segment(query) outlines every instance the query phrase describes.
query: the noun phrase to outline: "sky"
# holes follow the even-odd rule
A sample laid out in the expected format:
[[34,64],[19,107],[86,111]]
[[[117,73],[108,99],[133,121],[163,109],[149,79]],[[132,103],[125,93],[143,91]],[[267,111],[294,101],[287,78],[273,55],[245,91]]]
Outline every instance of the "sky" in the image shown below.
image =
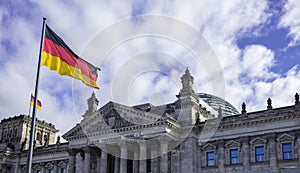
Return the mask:
[[97,82],[101,89],[97,90],[86,86],[79,81],[65,76],[61,76],[45,67],[41,67],[39,91],[38,97],[42,104],[42,110],[37,111],[37,117],[53,124],[60,130],[59,134],[63,134],[80,121],[87,108],[87,100],[94,91],[99,101],[99,108],[108,102],[113,101],[128,105],[134,105],[149,102],[156,105],[175,101],[181,87],[180,78],[188,66],[194,78],[194,91],[214,94],[227,100],[240,111],[242,102],[246,103],[248,112],[266,109],[268,97],[272,99],[273,107],[281,107],[294,104],[294,96],[296,92],[300,93],[300,69],[299,65],[300,45],[300,0],[280,0],[276,1],[260,0],[209,0],[204,1],[194,0],[186,1],[176,0],[126,1],[58,0],[13,0],[5,0],[0,2],[0,75],[1,82],[0,89],[0,119],[29,113],[30,94],[34,92],[42,24],[42,18],[47,17],[46,23],[79,55],[96,66],[101,68]]

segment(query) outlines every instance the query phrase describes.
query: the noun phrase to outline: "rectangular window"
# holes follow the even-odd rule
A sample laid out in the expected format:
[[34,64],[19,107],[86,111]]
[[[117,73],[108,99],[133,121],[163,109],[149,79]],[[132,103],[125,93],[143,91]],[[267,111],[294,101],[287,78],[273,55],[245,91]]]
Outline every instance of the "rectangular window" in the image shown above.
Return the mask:
[[230,149],[230,164],[238,164],[238,149]]
[[212,152],[207,152],[206,154],[207,162],[207,166],[215,166],[215,154],[212,150]]
[[66,169],[65,168],[61,168],[60,171],[60,173],[66,173]]
[[293,159],[292,158],[292,143],[283,143],[282,146],[283,160]]
[[265,160],[264,157],[264,146],[256,146],[255,149],[255,156],[256,162],[263,162]]
[[49,173],[53,173],[53,169],[49,169],[48,172]]

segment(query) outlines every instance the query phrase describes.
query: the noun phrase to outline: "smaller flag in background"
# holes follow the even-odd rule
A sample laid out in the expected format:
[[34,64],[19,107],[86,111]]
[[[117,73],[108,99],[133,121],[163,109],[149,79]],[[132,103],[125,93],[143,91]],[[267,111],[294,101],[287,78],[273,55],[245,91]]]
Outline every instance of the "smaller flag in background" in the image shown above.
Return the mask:
[[[42,105],[40,100],[37,100],[37,109],[41,110]],[[34,97],[31,93],[31,97],[30,104],[32,107],[34,104]]]

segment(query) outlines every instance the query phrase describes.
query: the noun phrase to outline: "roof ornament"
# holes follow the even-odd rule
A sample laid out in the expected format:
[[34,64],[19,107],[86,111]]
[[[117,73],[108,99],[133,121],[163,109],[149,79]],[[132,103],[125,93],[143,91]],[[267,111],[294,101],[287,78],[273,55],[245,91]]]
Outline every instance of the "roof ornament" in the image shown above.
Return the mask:
[[241,112],[242,114],[246,114],[247,113],[246,109],[246,105],[244,101],[241,106],[242,106],[242,111]]
[[181,97],[183,93],[194,93],[193,88],[194,81],[194,77],[191,74],[188,68],[188,66],[185,71],[185,74],[181,77],[182,89],[180,93]]
[[267,110],[271,110],[272,108],[272,100],[269,98],[268,97],[267,104]]
[[218,113],[218,117],[223,117],[223,115],[222,111],[221,106],[219,106]]
[[96,97],[95,93],[93,92],[91,96],[87,101],[88,105],[88,111],[87,109],[86,113],[91,113],[97,111],[98,104],[99,102],[97,98]]
[[299,94],[297,92],[295,95],[295,105],[299,104],[300,103],[299,100]]

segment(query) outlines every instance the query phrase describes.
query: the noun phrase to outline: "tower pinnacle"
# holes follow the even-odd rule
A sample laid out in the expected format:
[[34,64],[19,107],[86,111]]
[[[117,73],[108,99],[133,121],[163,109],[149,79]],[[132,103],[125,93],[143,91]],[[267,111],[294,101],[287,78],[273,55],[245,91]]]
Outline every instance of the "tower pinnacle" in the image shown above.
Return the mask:
[[98,104],[99,102],[95,95],[95,93],[93,92],[90,98],[87,100],[88,104],[88,111],[87,109],[86,113],[91,113],[96,111],[97,109]]
[[185,73],[181,78],[182,88],[180,93],[181,95],[194,93],[193,86],[194,81],[194,77],[191,74],[188,68],[188,66],[185,71]]

